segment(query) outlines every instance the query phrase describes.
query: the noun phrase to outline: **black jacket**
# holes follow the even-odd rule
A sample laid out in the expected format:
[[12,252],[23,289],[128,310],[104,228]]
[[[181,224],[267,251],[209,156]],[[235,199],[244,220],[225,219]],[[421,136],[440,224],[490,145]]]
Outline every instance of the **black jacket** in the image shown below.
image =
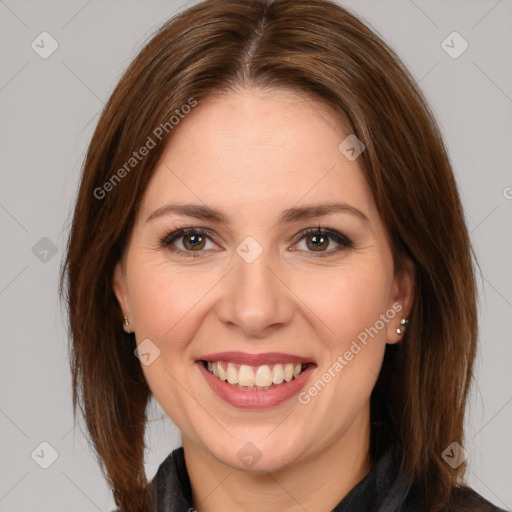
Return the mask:
[[[335,508],[332,512],[428,512],[422,501],[420,489],[416,486],[412,485],[400,476],[398,472],[399,462],[399,452],[397,447],[384,454],[376,463],[368,475],[352,489],[349,493]],[[156,474],[149,485],[153,497],[154,507],[152,512],[193,512],[191,487],[185,463],[183,446],[174,450],[161,464]],[[452,502],[444,512],[506,512],[487,501],[477,493],[468,487],[457,488],[454,493]]]

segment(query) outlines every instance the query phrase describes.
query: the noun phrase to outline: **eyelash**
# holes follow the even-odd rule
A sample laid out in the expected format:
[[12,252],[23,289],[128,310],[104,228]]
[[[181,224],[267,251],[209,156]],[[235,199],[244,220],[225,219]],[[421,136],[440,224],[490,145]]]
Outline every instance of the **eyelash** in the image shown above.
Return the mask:
[[[326,252],[305,251],[313,254],[305,257],[316,259],[326,258],[344,249],[353,247],[352,241],[348,238],[335,230],[318,227],[314,228],[309,228],[297,235],[295,243],[299,242],[309,235],[316,235],[330,238],[342,246]],[[184,251],[180,249],[171,248],[174,241],[186,235],[193,234],[199,234],[208,238],[212,241],[216,241],[217,237],[210,231],[202,228],[188,227],[182,227],[170,233],[166,233],[160,240],[160,248],[170,250],[177,255],[181,257],[190,257],[197,258],[202,251],[196,251],[197,255],[192,251]]]

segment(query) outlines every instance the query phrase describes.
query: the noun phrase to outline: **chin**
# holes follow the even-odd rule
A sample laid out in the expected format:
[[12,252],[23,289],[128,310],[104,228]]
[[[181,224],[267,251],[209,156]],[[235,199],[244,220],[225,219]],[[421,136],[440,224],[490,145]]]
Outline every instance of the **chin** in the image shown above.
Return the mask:
[[289,443],[285,445],[282,438],[276,438],[272,440],[265,439],[266,433],[256,439],[250,442],[251,436],[244,436],[243,439],[230,439],[226,445],[222,446],[217,445],[213,446],[206,445],[206,449],[219,461],[223,464],[235,470],[257,474],[262,473],[279,471],[296,462],[297,458],[300,456],[299,449],[304,449],[301,439],[297,439],[295,443],[288,437]]

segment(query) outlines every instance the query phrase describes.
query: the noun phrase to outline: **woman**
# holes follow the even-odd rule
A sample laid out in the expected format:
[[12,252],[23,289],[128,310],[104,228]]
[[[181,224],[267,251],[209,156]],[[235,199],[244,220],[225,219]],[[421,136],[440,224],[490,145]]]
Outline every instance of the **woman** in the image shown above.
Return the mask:
[[[82,409],[95,450],[120,511],[245,510],[378,511],[499,510],[464,484],[463,421],[476,347],[477,320],[472,250],[452,170],[435,120],[418,88],[395,54],[354,15],[327,0],[238,1],[217,0],[199,3],[165,24],[136,57],[114,91],[98,123],[85,160],[61,284],[66,284],[70,320],[74,407]],[[152,395],[181,432],[183,446],[171,452],[148,485],[143,464],[146,409]]]

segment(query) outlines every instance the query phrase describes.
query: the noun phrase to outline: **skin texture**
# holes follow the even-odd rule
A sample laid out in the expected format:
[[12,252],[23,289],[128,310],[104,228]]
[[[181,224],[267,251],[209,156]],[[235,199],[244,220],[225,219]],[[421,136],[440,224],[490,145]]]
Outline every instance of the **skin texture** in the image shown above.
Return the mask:
[[[381,366],[386,343],[398,343],[402,336],[395,331],[409,311],[413,290],[412,265],[408,263],[403,272],[395,274],[390,244],[358,160],[349,161],[337,148],[349,134],[335,113],[321,102],[291,91],[248,88],[212,96],[203,101],[177,126],[147,188],[125,254],[115,269],[114,290],[139,344],[148,337],[160,350],[160,355],[150,366],[141,366],[155,398],[181,432],[187,466],[193,490],[194,506],[199,512],[219,510],[330,510],[369,472],[369,399]],[[349,348],[354,339],[398,303],[402,308],[308,404],[300,404],[296,397],[268,410],[239,409],[224,402],[211,390],[194,362],[202,355],[219,351],[288,352],[316,361],[317,368],[306,386],[313,384]],[[368,223],[349,213],[341,213],[280,225],[276,222],[283,209],[340,200],[362,211],[370,219]],[[221,210],[230,221],[229,225],[172,214],[145,221],[152,212],[170,202],[202,204]],[[217,235],[219,241],[207,239],[197,253],[188,235],[174,240],[172,247],[199,257],[181,257],[159,244],[166,235],[183,226],[208,229]],[[293,237],[318,225],[338,231],[353,241],[353,248],[344,247],[332,238],[321,246],[326,258],[317,258],[312,234],[300,240]],[[248,235],[254,238],[264,251],[253,263],[246,263],[235,250]],[[236,455],[249,441],[259,448],[261,459],[250,469]]]

